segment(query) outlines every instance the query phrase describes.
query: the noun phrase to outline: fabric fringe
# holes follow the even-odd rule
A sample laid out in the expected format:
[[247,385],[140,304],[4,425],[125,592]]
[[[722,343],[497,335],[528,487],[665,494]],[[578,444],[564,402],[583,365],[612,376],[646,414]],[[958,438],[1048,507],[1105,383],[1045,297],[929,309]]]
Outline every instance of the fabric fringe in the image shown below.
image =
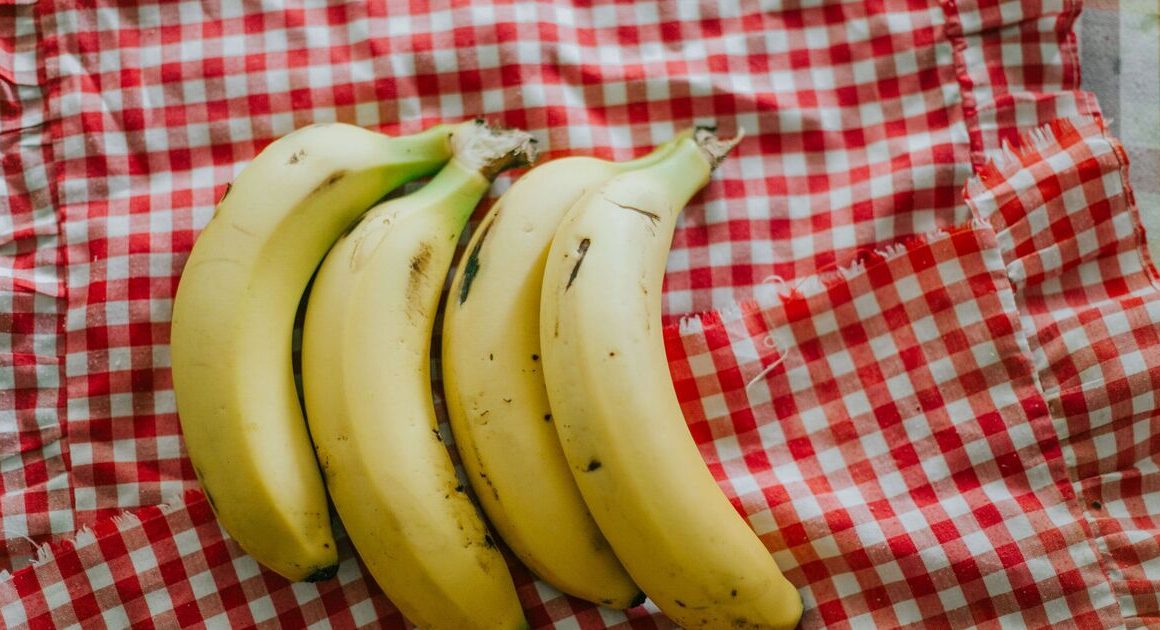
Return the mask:
[[[21,537],[33,546],[33,557],[28,564],[13,571],[0,569],[0,583],[11,580],[14,572],[33,570],[55,560],[59,553],[76,550],[94,544],[98,539],[98,528],[104,527],[106,523],[111,523],[113,529],[118,531],[141,525],[142,521],[138,512],[147,509],[154,509],[165,511],[176,505],[181,505],[181,501],[169,499],[160,504],[149,506],[142,506],[132,510],[126,510],[91,525],[83,525],[72,534],[59,537],[39,544],[27,537]],[[193,490],[185,492],[188,500],[190,492],[198,492]]]

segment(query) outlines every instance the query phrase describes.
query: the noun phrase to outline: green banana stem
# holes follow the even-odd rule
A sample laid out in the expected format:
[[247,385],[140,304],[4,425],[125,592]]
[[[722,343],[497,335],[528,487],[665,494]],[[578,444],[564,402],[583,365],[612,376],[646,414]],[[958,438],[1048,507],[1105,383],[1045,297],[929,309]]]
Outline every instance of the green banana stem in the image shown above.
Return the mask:
[[435,176],[429,183],[404,199],[416,207],[439,206],[454,214],[452,218],[458,223],[466,224],[479,201],[485,194],[492,180],[502,171],[532,163],[537,155],[532,137],[524,131],[491,129],[480,121],[458,125],[452,136],[453,157]]

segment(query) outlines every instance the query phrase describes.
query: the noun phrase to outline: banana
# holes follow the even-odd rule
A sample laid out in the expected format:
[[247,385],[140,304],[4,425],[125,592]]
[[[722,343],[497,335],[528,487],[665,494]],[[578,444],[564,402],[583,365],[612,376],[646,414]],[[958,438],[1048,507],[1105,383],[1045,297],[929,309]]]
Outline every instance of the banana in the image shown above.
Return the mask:
[[506,563],[457,476],[438,429],[429,376],[429,352],[440,295],[463,227],[499,170],[533,158],[529,135],[519,132],[496,132],[482,126],[455,131],[453,159],[426,185],[415,193],[373,207],[333,248],[321,266],[308,299],[302,350],[303,382],[308,421],[328,489],[347,533],[378,584],[408,619],[421,627],[458,629],[527,627]]
[[184,440],[196,473],[224,529],[257,561],[291,580],[321,580],[336,574],[337,558],[325,492],[297,396],[291,363],[293,323],[296,307],[313,272],[343,228],[394,187],[435,171],[450,158],[450,126],[437,126],[417,135],[394,138],[343,123],[305,127],[270,144],[238,175],[195,244],[183,271],[173,307],[171,338],[173,384]]
[[690,199],[707,181],[713,168],[733,146],[717,140],[709,130],[700,129],[658,164],[618,175],[590,192],[568,211],[554,237],[545,265],[540,323],[544,375],[556,428],[573,475],[592,515],[630,575],[666,615],[684,627],[792,628],[800,618],[802,602],[794,587],[784,578],[765,546],[724,496],[705,464],[686,426],[668,370],[661,325],[661,293],[663,277],[677,216]]
[[487,517],[518,558],[536,575],[566,593],[611,607],[628,608],[642,603],[644,596],[622,567],[587,510],[560,447],[540,368],[539,305],[544,263],[553,234],[565,211],[584,193],[620,173],[655,163],[676,145],[674,141],[637,160],[619,163],[587,157],[568,157],[541,164],[520,177],[483,218],[458,262],[443,315],[442,369],[445,398],[454,439],[469,480]]

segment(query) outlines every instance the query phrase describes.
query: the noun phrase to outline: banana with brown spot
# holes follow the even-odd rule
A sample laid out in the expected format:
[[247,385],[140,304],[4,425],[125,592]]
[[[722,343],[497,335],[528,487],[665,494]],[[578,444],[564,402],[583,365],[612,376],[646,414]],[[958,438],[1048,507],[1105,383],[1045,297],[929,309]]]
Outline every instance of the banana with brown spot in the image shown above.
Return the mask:
[[521,132],[498,132],[481,125],[455,131],[455,156],[432,180],[416,192],[374,207],[329,253],[318,272],[308,302],[303,338],[303,384],[309,425],[321,461],[326,468],[327,487],[352,542],[378,584],[410,621],[425,629],[517,628],[526,625],[506,563],[456,475],[452,461],[439,433],[429,377],[429,353],[439,299],[461,231],[498,170],[531,159],[530,137]]
[[545,380],[555,425],[574,478],[591,513],[627,571],[664,613],[682,626],[692,628],[756,627],[792,629],[800,618],[803,603],[793,586],[786,580],[763,543],[725,497],[702,458],[686,424],[669,373],[661,326],[661,287],[678,213],[708,180],[712,170],[731,147],[703,128],[655,165],[616,176],[590,192],[569,210],[555,234],[545,267],[540,322]]
[[296,308],[319,261],[352,220],[397,186],[435,171],[450,158],[452,126],[438,126],[416,135],[395,138],[350,125],[330,124],[305,127],[271,143],[245,167],[219,203],[212,219],[199,235],[183,270],[173,308],[171,339],[173,385],[186,448],[222,526],[258,562],[291,580],[319,580],[335,575],[337,558],[325,492],[301,410],[292,372],[292,331]]

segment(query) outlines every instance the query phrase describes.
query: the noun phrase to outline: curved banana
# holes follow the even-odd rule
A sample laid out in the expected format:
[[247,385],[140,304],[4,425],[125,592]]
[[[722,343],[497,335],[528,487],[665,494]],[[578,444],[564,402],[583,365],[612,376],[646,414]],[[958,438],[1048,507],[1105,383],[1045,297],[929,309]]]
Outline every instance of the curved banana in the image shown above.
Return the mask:
[[620,173],[655,163],[676,145],[674,140],[636,161],[614,162],[587,157],[566,157],[539,165],[520,177],[497,201],[474,232],[456,269],[443,315],[442,369],[445,398],[454,438],[468,477],[486,515],[513,552],[536,575],[568,594],[618,609],[639,605],[645,598],[618,561],[587,510],[560,447],[540,368],[539,305],[544,263],[553,234],[565,211],[587,191]]
[[556,427],[573,474],[591,513],[631,576],[666,615],[684,627],[792,628],[799,621],[802,605],[799,595],[779,570],[767,549],[722,493],[703,460],[686,426],[668,370],[661,325],[662,280],[677,216],[733,144],[719,142],[708,130],[698,130],[694,139],[683,140],[671,155],[653,166],[618,175],[588,194],[568,211],[554,238],[545,267],[540,324],[545,378]]
[[351,125],[332,124],[304,127],[270,144],[239,174],[195,244],[184,268],[174,303],[171,333],[172,369],[176,402],[186,446],[198,477],[224,529],[257,561],[291,580],[319,580],[333,576],[338,564],[327,500],[295,388],[291,362],[293,321],[297,307],[313,271],[345,227],[377,200],[402,183],[435,171],[450,158],[450,126],[440,126],[412,136],[393,138]]
[[449,454],[439,435],[429,376],[429,351],[440,294],[462,230],[497,171],[531,157],[530,137],[521,132],[495,132],[482,126],[455,131],[455,157],[426,185],[415,193],[373,207],[334,247],[319,269],[308,302],[303,337],[303,383],[308,421],[330,495],[356,549],[383,590],[409,620],[423,628],[514,628],[526,625],[506,563],[457,477]]

